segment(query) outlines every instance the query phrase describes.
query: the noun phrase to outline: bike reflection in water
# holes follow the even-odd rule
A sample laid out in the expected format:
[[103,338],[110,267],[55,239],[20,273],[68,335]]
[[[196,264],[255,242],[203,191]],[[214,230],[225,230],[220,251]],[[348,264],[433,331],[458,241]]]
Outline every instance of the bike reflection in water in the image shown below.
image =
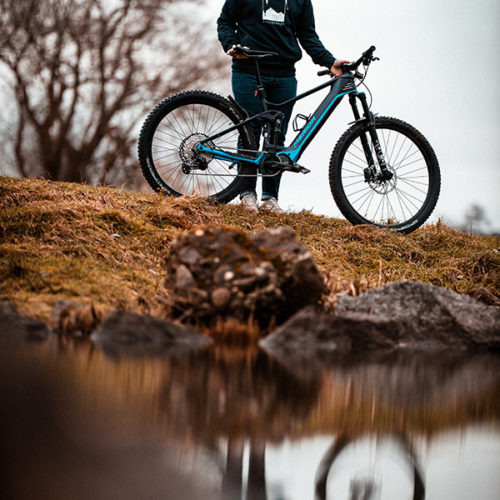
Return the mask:
[[[493,359],[459,354],[422,354],[386,353],[357,356],[308,357],[307,353],[273,357],[256,350],[252,353],[216,347],[192,354],[189,360],[171,360],[162,385],[162,412],[169,416],[170,435],[182,436],[187,430],[218,466],[221,499],[271,500],[297,498],[366,500],[411,498],[421,500],[427,495],[424,475],[413,443],[416,436],[469,425],[478,419],[493,418],[490,400],[499,380]],[[307,451],[297,460],[277,452],[284,443],[296,444],[320,435],[324,446]],[[287,482],[293,476],[310,480],[311,486],[305,497],[297,494]],[[360,468],[366,460],[372,460],[371,465]],[[334,443],[328,448],[327,435]],[[377,456],[372,458],[373,448]]]
[[[336,462],[351,445],[355,446],[357,441],[367,437],[363,435],[353,436],[342,435],[337,437],[321,461],[316,473],[314,500],[330,500],[339,498],[351,500],[374,500],[387,497],[379,495],[385,486],[375,471],[381,465],[375,461],[372,465],[373,472],[360,467],[359,460],[349,467],[343,466],[342,475],[348,477],[348,491],[337,483],[335,469]],[[244,498],[248,500],[267,500],[265,451],[266,442],[250,440],[248,446],[248,469],[246,479],[246,493],[244,497],[243,478],[245,470],[243,457],[245,447],[243,441],[228,442],[226,463],[223,473],[221,500],[231,500],[235,498]],[[392,451],[397,450],[399,459],[406,464],[411,477],[397,477],[392,469],[391,478],[392,484],[400,478],[403,485],[414,483],[410,486],[412,490],[407,497],[413,500],[425,500],[425,486],[421,468],[408,440],[402,435],[389,435],[385,436],[370,436],[379,443],[388,440],[391,445]]]
[[[354,436],[340,435],[336,439],[323,458],[316,474],[315,495],[315,500],[327,500],[327,498],[335,498],[334,495],[328,496],[327,492],[332,488],[327,488],[327,482],[334,482],[334,467],[335,463],[346,449],[364,436]],[[425,486],[421,469],[414,452],[407,438],[400,434],[395,435],[378,436],[376,441],[380,442],[387,438],[398,447],[398,454],[402,461],[406,463],[412,475],[413,485],[412,500],[423,500],[425,497]],[[377,480],[373,473],[366,474],[364,470],[361,475],[357,475],[356,467],[354,467],[349,476],[349,500],[374,500],[379,497],[378,494],[382,486]]]

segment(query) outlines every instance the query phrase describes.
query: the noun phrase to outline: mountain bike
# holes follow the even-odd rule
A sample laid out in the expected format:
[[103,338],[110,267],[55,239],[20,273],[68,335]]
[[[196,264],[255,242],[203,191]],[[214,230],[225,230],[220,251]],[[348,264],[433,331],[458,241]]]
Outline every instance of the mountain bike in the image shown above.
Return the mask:
[[[175,94],[159,103],[150,113],[142,126],[138,147],[138,155],[143,174],[152,188],[174,196],[199,194],[220,202],[229,202],[244,189],[250,177],[277,175],[281,172],[309,173],[309,169],[298,164],[300,157],[344,97],[348,98],[354,117],[350,127],[339,139],[330,158],[329,179],[332,195],[342,214],[353,224],[370,224],[389,228],[407,234],[423,224],[434,210],[440,191],[440,172],[437,158],[430,144],[421,133],[412,126],[398,119],[378,116],[372,112],[365,92],[357,89],[365,81],[370,64],[376,59],[373,45],[357,60],[342,66],[344,75],[334,78],[327,69],[319,72],[318,76],[331,75],[329,80],[285,102],[273,103],[267,100],[258,65],[260,59],[278,54],[240,48],[238,52],[254,61],[257,82],[256,95],[260,99],[262,112],[250,117],[231,96],[227,98],[204,91],[188,91]],[[293,129],[298,133],[289,145],[279,146],[278,142],[283,114],[277,108],[304,98],[327,87],[328,93],[315,111],[308,116],[298,114],[293,121]],[[257,120],[262,128],[263,142],[259,149],[251,124]]]

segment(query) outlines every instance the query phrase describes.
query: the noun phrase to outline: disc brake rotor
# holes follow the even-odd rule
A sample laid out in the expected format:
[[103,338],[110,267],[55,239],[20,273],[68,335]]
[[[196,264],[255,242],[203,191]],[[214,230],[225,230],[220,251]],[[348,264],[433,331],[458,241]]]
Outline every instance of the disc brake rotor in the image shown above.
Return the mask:
[[381,180],[377,179],[371,180],[368,183],[371,189],[377,193],[385,195],[396,189],[397,179],[396,171],[392,167],[388,165],[387,168],[392,175],[392,178],[388,180]]

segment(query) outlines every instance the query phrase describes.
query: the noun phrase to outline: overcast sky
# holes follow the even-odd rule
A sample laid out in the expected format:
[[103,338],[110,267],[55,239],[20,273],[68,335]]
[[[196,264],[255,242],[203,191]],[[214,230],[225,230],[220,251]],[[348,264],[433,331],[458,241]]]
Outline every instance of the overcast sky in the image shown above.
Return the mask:
[[[443,216],[448,220],[460,222],[468,206],[475,202],[483,205],[494,228],[500,229],[500,99],[500,72],[498,62],[500,43],[500,2],[495,0],[352,0],[341,2],[327,0],[313,0],[317,31],[324,44],[337,58],[354,59],[373,43],[381,60],[371,66],[367,83],[374,96],[372,110],[382,115],[394,116],[412,124],[424,134],[435,149],[442,171],[442,186],[440,198],[431,220]],[[338,217],[340,213],[333,202],[328,185],[328,161],[336,141],[353,117],[346,99],[302,156],[300,163],[313,171],[306,176],[299,174],[284,174],[279,203],[285,208],[310,209],[315,213]],[[300,92],[325,81],[316,76],[317,67],[304,52],[303,60],[296,65]],[[322,96],[300,100],[293,112],[311,113]],[[210,0],[213,19],[217,18],[224,1]]]

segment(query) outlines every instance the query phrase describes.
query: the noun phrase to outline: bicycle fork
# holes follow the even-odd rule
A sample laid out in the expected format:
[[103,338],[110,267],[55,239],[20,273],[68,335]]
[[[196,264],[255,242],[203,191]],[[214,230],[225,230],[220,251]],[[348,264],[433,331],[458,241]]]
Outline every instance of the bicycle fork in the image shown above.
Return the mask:
[[[379,141],[375,123],[375,116],[370,110],[367,102],[366,95],[362,92],[349,94],[349,100],[355,119],[355,123],[366,122],[368,126],[368,133],[370,137],[372,146],[371,148],[366,132],[359,135],[368,167],[364,169],[364,174],[365,182],[381,182],[390,180],[394,174],[389,169],[384,156],[382,148]],[[360,100],[362,105],[364,117],[362,119],[357,106],[356,99]],[[377,169],[373,155],[374,149],[379,169]]]

